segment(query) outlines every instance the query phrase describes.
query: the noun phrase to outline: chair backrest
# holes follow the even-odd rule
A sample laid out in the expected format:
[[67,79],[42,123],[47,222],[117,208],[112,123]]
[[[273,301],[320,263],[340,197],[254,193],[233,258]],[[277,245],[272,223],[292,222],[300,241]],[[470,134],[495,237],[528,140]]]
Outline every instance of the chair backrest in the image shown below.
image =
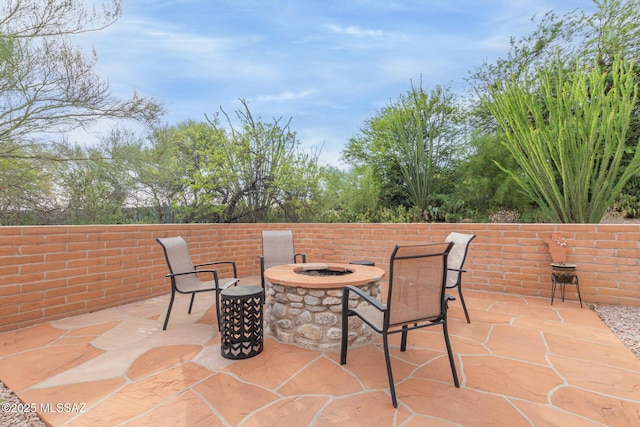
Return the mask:
[[[177,237],[159,238],[156,239],[163,248],[167,264],[171,274],[174,274],[194,271],[195,269],[194,265],[190,256],[188,248],[186,243],[182,237],[178,236]],[[175,279],[176,286],[180,288],[180,284],[190,283],[197,279],[195,275],[186,275],[184,276],[177,276]]]
[[[446,237],[445,242],[453,242],[454,244],[448,256],[448,267],[454,269],[462,269],[467,255],[469,244],[476,236],[472,234],[465,234],[453,232]],[[447,276],[447,286],[451,287],[456,285],[459,278],[459,273],[455,271],[448,271]]]
[[293,234],[291,230],[262,230],[262,252],[264,260],[264,268],[266,269],[272,266],[295,263],[294,247],[293,240]]
[[426,319],[440,319],[444,316],[445,310],[444,300],[446,279],[447,257],[453,244],[449,242],[435,243],[395,247],[390,260],[390,273],[387,305],[389,309],[389,326],[399,325]]

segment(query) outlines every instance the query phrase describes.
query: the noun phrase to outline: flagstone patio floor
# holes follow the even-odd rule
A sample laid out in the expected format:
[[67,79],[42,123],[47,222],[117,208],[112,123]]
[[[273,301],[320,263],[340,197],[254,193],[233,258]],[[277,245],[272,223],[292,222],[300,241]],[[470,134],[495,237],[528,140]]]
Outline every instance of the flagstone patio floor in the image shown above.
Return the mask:
[[[556,300],[551,306],[549,299],[482,292],[464,291],[472,322],[467,325],[458,299],[452,303],[449,313],[450,334],[461,386],[454,388],[440,326],[410,332],[407,351],[401,354],[397,337],[392,338],[392,362],[399,404],[396,410],[391,403],[381,343],[350,349],[347,365],[339,365],[339,353],[306,350],[265,337],[263,352],[253,358],[232,361],[221,357],[213,295],[197,295],[192,315],[187,314],[188,296],[177,296],[167,331],[162,330],[168,295],[0,334],[0,378],[25,403],[38,410],[42,419],[51,426],[404,426],[640,426],[640,361],[586,305],[582,310],[577,302]],[[255,284],[255,277],[240,284]]]

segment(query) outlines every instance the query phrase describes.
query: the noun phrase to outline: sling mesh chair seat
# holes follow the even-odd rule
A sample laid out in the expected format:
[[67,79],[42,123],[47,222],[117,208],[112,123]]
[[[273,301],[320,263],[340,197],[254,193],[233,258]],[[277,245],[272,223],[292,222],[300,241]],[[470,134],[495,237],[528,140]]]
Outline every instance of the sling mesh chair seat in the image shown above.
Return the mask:
[[460,387],[447,329],[447,315],[448,301],[455,299],[446,294],[446,280],[447,258],[453,244],[449,242],[395,247],[391,256],[390,265],[389,285],[386,304],[382,304],[364,291],[354,286],[345,286],[342,299],[342,329],[340,363],[345,365],[347,358],[348,328],[348,318],[356,315],[382,336],[386,365],[393,407],[397,407],[397,403],[389,350],[388,334],[401,333],[400,351],[405,351],[408,331],[429,326],[442,325],[449,360],[455,386]]
[[[188,313],[191,314],[195,294],[200,292],[215,291],[217,296],[215,300],[218,325],[220,330],[220,291],[238,284],[236,265],[234,261],[217,261],[194,265],[190,256],[187,245],[183,238],[177,237],[160,238],[156,239],[163,249],[170,273],[166,277],[171,278],[171,296],[163,328],[166,330],[176,293],[191,294],[191,298]],[[216,269],[197,269],[203,266],[227,265],[233,269],[233,278],[220,278]],[[212,274],[212,280],[206,281],[201,281],[197,275]]]
[[304,263],[306,262],[306,254],[302,253],[295,253],[294,249],[293,234],[291,230],[262,230],[262,245],[263,251],[260,257],[261,281],[264,290],[265,286],[264,271],[271,267],[279,265],[292,264],[297,262],[298,258]]
[[448,256],[447,275],[447,281],[446,286],[448,289],[457,288],[458,293],[463,308],[467,323],[470,323],[470,319],[462,292],[461,284],[462,278],[462,273],[467,272],[463,268],[470,243],[476,236],[474,235],[451,232],[444,241],[455,243]]

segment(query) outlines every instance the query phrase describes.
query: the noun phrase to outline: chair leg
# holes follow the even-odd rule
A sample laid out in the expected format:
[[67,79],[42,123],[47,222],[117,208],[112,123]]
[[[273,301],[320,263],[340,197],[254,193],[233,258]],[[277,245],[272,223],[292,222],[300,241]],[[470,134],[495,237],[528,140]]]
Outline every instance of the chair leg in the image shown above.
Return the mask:
[[349,290],[345,288],[342,303],[341,336],[340,364],[343,365],[346,363],[347,355],[348,331],[348,296]]
[[193,303],[194,303],[195,293],[192,293],[191,295],[190,306],[189,304],[188,314],[191,314]]
[[264,275],[265,266],[264,265],[264,260],[263,256],[260,256],[260,271],[261,281],[261,285],[266,296],[266,287]]
[[449,359],[453,377],[455,386],[457,388],[459,388],[459,382],[456,368],[448,333],[448,329],[446,319],[446,313],[445,318],[443,324],[443,331]]
[[470,323],[470,319],[465,302],[460,284],[458,284],[458,292],[461,302],[463,309],[467,322],[468,323]]
[[174,300],[175,295],[175,291],[176,290],[172,289],[170,300],[168,308],[163,327],[163,330],[166,330],[168,324],[169,318]]
[[389,349],[388,340],[388,336],[385,331],[383,334],[383,344],[386,364],[389,382],[391,397],[394,408],[397,408],[398,405],[395,391],[395,387],[393,377]]
[[401,343],[400,350],[404,352],[406,350],[407,340],[408,331],[408,327],[407,325],[403,325],[401,335]]
[[578,295],[581,308],[583,307],[580,291],[578,278],[576,275],[575,280],[575,284],[577,292]]
[[215,304],[217,321],[218,325],[218,330],[221,331],[221,322],[220,303],[220,292],[217,288],[216,291],[216,300]]
[[342,365],[346,364],[347,358],[347,339],[348,331],[342,330],[343,338],[341,338],[341,343],[340,360],[340,364]]

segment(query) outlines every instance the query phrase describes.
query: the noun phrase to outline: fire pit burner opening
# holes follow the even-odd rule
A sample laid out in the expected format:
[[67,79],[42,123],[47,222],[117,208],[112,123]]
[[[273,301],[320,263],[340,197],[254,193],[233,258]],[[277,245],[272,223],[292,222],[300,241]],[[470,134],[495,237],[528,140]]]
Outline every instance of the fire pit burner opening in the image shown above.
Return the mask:
[[329,276],[341,276],[351,274],[354,272],[347,268],[335,268],[330,267],[325,264],[308,264],[303,267],[294,269],[295,273],[308,276],[324,277]]

